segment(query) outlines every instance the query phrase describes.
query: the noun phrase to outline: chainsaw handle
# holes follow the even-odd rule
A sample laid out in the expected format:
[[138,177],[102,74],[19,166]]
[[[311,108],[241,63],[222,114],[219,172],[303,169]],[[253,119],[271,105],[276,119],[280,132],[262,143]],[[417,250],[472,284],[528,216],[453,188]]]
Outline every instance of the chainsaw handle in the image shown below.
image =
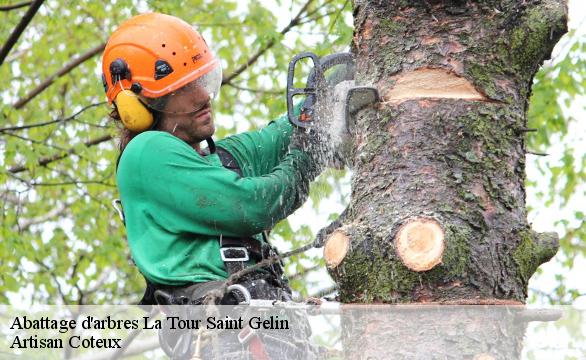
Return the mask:
[[302,122],[297,115],[295,117],[294,110],[293,97],[297,95],[308,95],[305,101],[302,111],[306,109],[312,109],[317,92],[316,83],[310,84],[309,79],[306,88],[294,88],[295,70],[296,63],[305,58],[310,58],[314,64],[311,73],[317,71],[318,77],[322,72],[320,66],[320,60],[313,52],[303,52],[293,57],[289,64],[287,80],[287,112],[289,121],[296,126],[305,128],[311,120],[311,113],[305,115],[308,115],[308,121]]
[[[342,53],[336,53],[325,56],[321,58],[319,62],[321,74],[323,74],[332,67],[338,65],[344,64],[348,66],[354,67],[354,58],[352,54],[348,52],[344,52]],[[308,82],[308,87],[311,82],[316,83],[316,78],[315,80],[316,75],[313,70],[309,73]],[[352,80],[354,77],[343,79],[346,80]]]

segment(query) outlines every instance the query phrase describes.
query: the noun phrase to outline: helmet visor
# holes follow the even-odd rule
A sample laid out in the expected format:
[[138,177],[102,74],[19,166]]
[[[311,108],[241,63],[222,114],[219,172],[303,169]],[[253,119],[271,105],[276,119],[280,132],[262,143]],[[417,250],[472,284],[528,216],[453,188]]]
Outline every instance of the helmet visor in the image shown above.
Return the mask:
[[155,111],[172,114],[184,114],[195,113],[207,106],[213,100],[218,96],[222,80],[222,73],[221,66],[216,66],[215,68],[200,77],[180,88],[160,98],[147,98],[146,101],[147,106]]

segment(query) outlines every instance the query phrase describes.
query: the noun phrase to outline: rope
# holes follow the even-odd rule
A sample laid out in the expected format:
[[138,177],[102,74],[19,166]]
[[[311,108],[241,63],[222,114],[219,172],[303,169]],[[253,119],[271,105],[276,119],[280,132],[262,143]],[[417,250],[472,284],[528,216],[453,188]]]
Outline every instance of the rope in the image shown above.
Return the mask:
[[216,301],[223,298],[227,292],[227,288],[239,279],[244,276],[265,267],[273,265],[281,260],[304,252],[314,247],[317,242],[313,241],[312,242],[301,247],[284,253],[281,255],[273,255],[253,265],[251,265],[229,276],[219,288],[212,290],[205,295],[203,302],[204,305],[214,305]]

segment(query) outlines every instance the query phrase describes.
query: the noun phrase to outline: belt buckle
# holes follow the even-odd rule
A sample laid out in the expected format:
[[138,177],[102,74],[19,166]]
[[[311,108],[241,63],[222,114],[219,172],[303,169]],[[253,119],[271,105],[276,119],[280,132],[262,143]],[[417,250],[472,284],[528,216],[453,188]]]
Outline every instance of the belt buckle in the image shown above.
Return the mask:
[[[249,254],[248,250],[244,247],[222,247],[224,248],[220,248],[221,259],[225,262],[242,262],[249,261]],[[229,257],[225,252],[229,250],[243,251],[243,256],[239,257]]]

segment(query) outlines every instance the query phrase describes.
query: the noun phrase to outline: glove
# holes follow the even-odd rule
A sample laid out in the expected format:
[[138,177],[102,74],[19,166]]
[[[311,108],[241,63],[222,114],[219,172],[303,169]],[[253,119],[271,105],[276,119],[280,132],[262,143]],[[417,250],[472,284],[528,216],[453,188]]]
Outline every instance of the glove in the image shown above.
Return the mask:
[[302,150],[304,152],[310,157],[312,167],[311,172],[315,174],[313,178],[323,171],[328,162],[330,152],[327,145],[328,140],[326,135],[321,133],[315,126],[310,128],[296,128],[291,137],[290,148]]

